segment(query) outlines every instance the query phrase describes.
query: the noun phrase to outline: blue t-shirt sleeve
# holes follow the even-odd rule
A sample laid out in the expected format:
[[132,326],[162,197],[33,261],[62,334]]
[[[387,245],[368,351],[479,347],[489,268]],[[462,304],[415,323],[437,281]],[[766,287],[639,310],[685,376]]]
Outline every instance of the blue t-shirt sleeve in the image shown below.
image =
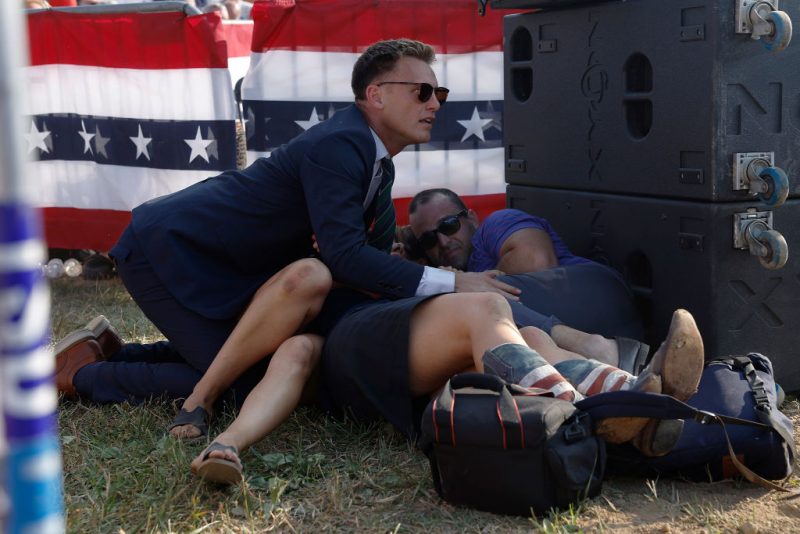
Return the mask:
[[504,209],[493,213],[481,224],[472,239],[473,249],[468,265],[468,271],[480,272],[496,268],[500,258],[500,250],[507,239],[514,233],[522,229],[531,228],[541,230],[547,233],[551,240],[560,266],[584,263],[591,263],[587,259],[573,255],[557,233],[546,219],[513,209]]
[[499,261],[501,248],[506,240],[514,233],[519,230],[529,228],[540,229],[552,235],[552,230],[547,220],[513,209],[505,209],[494,212],[482,222],[472,239],[473,251],[470,257],[468,268],[471,271],[479,272],[495,268]]

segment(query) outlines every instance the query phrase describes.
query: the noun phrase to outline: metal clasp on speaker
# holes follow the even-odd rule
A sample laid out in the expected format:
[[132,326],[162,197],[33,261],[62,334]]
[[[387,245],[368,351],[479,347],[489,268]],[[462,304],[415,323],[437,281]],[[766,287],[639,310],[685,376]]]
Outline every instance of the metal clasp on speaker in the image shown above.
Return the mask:
[[787,13],[779,10],[779,0],[737,0],[735,16],[736,34],[749,34],[753,40],[760,40],[767,49],[774,52],[780,51],[786,48],[791,40],[792,34],[792,23]]
[[773,229],[773,219],[771,211],[758,211],[754,208],[750,208],[744,213],[734,214],[734,248],[749,251],[751,255],[757,256],[762,266],[772,270],[782,268],[788,260],[788,246],[783,235]]
[[789,182],[787,174],[781,168],[774,166],[774,152],[751,152],[747,153],[735,153],[733,160],[733,179],[732,186],[733,190],[748,190],[750,195],[755,196],[770,207],[776,208],[784,203],[789,193]]

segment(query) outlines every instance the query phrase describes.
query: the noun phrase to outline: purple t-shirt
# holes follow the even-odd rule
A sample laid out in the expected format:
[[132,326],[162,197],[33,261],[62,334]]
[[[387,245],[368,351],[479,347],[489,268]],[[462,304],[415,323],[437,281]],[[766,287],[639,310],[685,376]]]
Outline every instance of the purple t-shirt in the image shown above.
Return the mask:
[[480,272],[496,268],[500,258],[500,250],[506,239],[519,230],[527,228],[533,228],[545,231],[551,238],[558,261],[559,266],[593,263],[585,258],[573,255],[546,219],[528,214],[514,209],[503,209],[493,213],[480,224],[472,239],[473,250],[469,258],[467,270],[471,272]]

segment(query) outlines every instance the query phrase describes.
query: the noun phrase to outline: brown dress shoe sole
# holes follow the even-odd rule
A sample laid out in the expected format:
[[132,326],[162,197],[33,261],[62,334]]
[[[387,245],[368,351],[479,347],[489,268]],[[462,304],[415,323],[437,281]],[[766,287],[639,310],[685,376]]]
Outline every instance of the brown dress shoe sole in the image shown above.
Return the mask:
[[55,345],[54,350],[56,356],[80,343],[93,339],[98,342],[101,350],[100,359],[103,360],[117,352],[122,346],[122,340],[117,332],[105,316],[99,315],[90,321],[82,328],[73,331],[68,334]]
[[54,348],[54,355],[57,357],[64,352],[72,348],[79,343],[94,339],[93,333],[85,328],[72,331],[68,334],[57,343]]
[[99,315],[90,321],[85,328],[93,333],[94,337],[100,345],[104,358],[108,358],[120,350],[123,344],[122,340],[117,331],[110,323],[105,316]]
[[686,401],[697,391],[704,365],[704,350],[702,338],[692,317],[687,311],[678,309],[674,312],[667,337],[654,356],[649,368],[651,372],[662,375],[662,393],[672,396],[681,401]]

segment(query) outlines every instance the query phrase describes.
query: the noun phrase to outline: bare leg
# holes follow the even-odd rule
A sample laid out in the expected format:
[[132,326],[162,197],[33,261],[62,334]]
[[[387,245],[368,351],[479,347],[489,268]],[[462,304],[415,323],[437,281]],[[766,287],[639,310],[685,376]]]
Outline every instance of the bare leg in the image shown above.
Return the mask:
[[615,340],[604,338],[602,335],[586,333],[564,325],[557,325],[552,328],[550,336],[555,343],[560,347],[577,354],[614,366],[619,364],[618,346]]
[[440,387],[454,374],[470,369],[483,370],[482,358],[485,351],[505,343],[515,343],[525,345],[525,341],[514,324],[509,305],[502,296],[492,293],[455,293],[440,296],[422,304],[413,312],[410,329],[409,372],[410,389],[413,395],[421,395],[431,393]]
[[558,346],[552,337],[542,330],[535,327],[529,326],[519,330],[528,346],[536,351],[549,363],[553,365],[563,361],[579,359],[586,359],[582,355],[565,349]]
[[[192,393],[184,402],[183,409],[190,411],[200,405],[210,413],[214,402],[241,374],[258,361],[277,350],[281,343],[298,331],[300,327],[313,319],[320,310],[331,285],[331,275],[323,263],[313,259],[303,259],[289,265],[267,281],[256,293],[237,325]],[[192,425],[181,425],[170,430],[173,436],[181,438],[191,438],[199,435],[201,431]]]
[[[309,333],[292,337],[284,342],[275,353],[263,378],[247,397],[238,415],[231,425],[213,441],[226,445],[232,445],[240,452],[263,438],[283,422],[297,406],[307,380],[318,363],[322,350],[323,338]],[[241,465],[238,455],[229,450],[209,452],[209,457],[226,459]],[[192,463],[192,470],[196,471],[203,459],[203,452]]]

